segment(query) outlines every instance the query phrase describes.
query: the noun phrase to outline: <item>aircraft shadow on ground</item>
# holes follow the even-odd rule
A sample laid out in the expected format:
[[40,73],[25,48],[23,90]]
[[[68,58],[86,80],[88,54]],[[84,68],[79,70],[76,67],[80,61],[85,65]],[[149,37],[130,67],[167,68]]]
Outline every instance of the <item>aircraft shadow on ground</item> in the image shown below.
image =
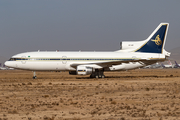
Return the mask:
[[[104,78],[151,78],[149,77],[154,78],[168,78],[177,77],[179,76],[168,75],[170,76],[166,75],[168,76],[159,76],[155,75],[151,75],[149,76],[107,76]],[[96,78],[84,77],[76,77],[76,79],[94,79]]]

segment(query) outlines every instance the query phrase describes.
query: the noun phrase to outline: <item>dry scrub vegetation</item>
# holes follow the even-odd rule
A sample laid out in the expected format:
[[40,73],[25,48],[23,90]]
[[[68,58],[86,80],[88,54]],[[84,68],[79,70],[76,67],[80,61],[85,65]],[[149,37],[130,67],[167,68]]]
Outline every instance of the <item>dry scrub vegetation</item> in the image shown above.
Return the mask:
[[149,120],[180,119],[180,69],[139,69],[137,70],[118,72],[106,72],[105,74],[107,78],[103,79],[90,79],[89,76],[72,76],[68,75],[68,72],[37,72],[38,79],[32,79],[33,72],[29,71],[22,71],[18,70],[10,71],[0,71],[0,120],[70,120],[82,120],[80,119],[89,120],[99,120],[103,119],[110,120],[129,120],[133,119],[140,120],[138,119]]

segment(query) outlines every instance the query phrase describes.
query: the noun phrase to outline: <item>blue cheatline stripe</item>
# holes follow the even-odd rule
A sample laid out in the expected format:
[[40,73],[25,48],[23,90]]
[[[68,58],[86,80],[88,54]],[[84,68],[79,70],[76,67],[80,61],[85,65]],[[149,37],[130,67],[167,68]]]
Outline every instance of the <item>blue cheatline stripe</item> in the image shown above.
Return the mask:
[[78,72],[85,72],[87,70],[78,70]]
[[114,58],[104,58],[106,59],[100,58],[12,58],[8,61],[123,61],[121,60],[125,61],[132,60],[137,60],[135,59],[121,58],[117,59],[119,58],[112,59]]

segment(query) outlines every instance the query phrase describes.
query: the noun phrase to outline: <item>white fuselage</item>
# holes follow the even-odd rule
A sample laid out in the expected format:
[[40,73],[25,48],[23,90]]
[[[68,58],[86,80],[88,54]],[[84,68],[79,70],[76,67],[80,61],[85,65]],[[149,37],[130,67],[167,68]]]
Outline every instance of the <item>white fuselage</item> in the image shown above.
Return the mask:
[[[8,61],[6,61],[5,65],[9,67],[20,69],[36,71],[50,71],[75,71],[76,69],[77,68],[72,66],[76,64],[81,65],[85,64],[84,65],[94,68],[104,68],[104,70],[121,70],[134,69],[140,67],[142,67],[148,65],[147,61],[146,63],[140,62],[144,60],[150,60],[148,61],[154,60],[155,63],[157,59],[158,60],[165,60],[165,55],[161,54],[151,53],[146,53],[130,52],[124,53],[126,52],[25,52],[27,53],[23,53],[15,55]],[[126,62],[126,60],[132,62]],[[107,63],[111,62],[111,64]],[[123,61],[123,63],[120,62]],[[139,62],[136,61],[138,60]]]

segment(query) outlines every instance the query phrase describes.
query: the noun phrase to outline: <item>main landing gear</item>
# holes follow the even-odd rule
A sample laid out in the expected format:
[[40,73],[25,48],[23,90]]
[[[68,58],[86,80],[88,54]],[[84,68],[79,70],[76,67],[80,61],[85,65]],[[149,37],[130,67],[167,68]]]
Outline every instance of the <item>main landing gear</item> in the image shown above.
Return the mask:
[[95,73],[94,71],[90,76],[90,78],[105,78],[104,72],[103,68],[102,70],[98,69],[95,69]]
[[37,72],[33,71],[33,79],[34,79],[38,78],[36,77],[36,73]]

